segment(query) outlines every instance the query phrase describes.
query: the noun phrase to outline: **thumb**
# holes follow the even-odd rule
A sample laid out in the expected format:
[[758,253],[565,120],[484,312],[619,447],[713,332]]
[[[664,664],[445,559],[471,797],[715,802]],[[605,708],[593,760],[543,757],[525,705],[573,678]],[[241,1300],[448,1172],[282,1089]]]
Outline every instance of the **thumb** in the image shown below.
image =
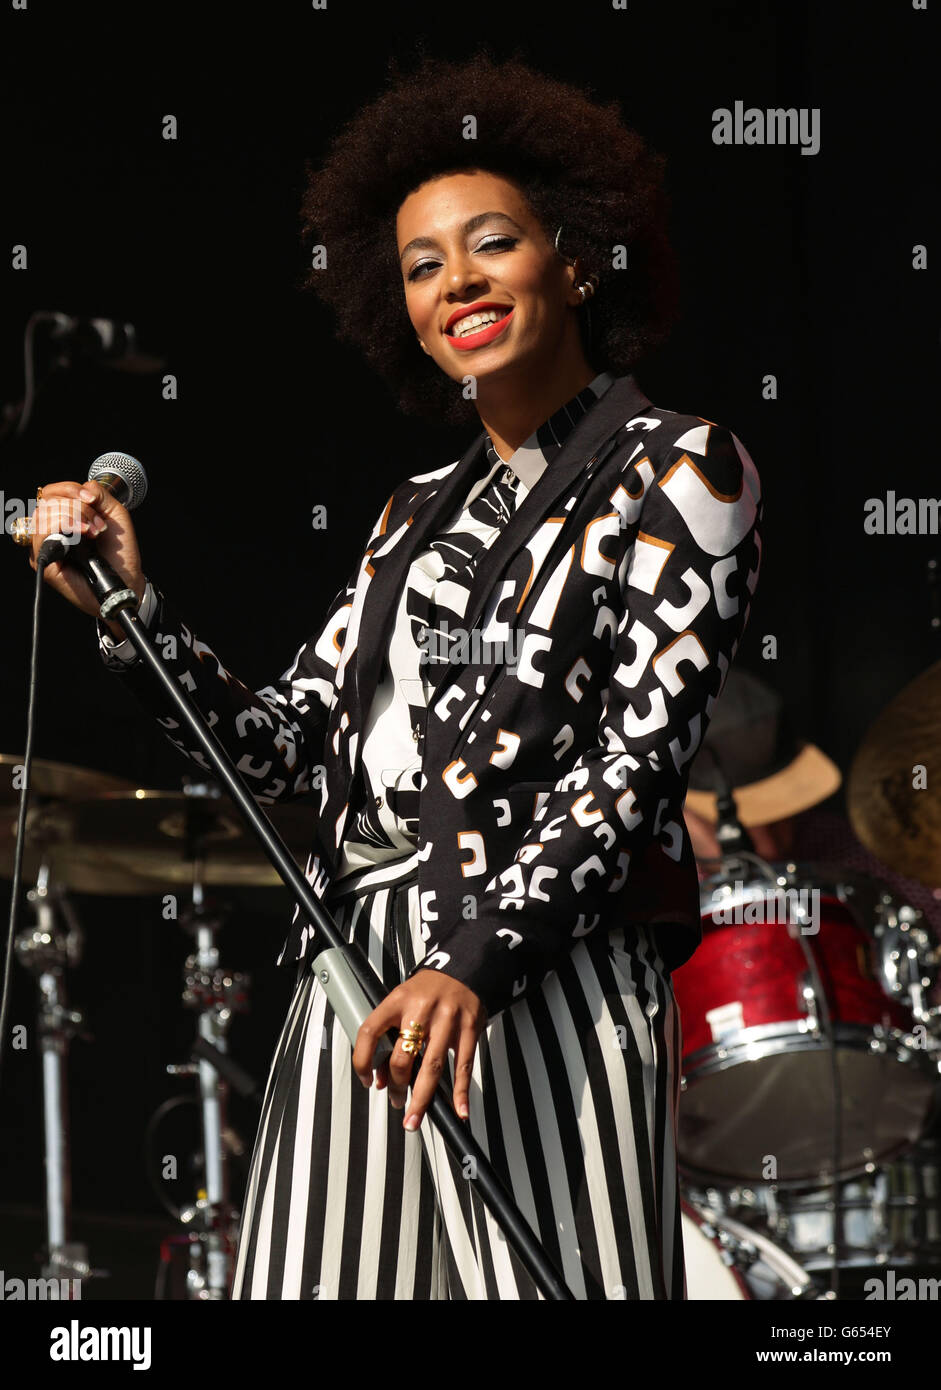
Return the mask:
[[125,510],[111,492],[96,480],[88,480],[81,485],[79,495],[82,500],[94,505],[97,511],[105,517],[121,515]]

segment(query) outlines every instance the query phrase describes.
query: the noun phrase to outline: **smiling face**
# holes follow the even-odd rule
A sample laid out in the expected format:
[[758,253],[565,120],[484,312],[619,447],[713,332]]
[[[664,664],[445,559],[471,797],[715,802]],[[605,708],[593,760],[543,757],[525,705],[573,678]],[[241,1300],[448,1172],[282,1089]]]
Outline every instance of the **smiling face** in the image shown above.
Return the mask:
[[557,372],[560,362],[585,363],[575,310],[581,302],[575,287],[578,262],[569,265],[554,249],[520,188],[503,178],[482,170],[444,175],[424,183],[404,200],[397,214],[397,238],[408,314],[425,350],[449,377],[458,381],[470,373],[481,386],[535,372]]

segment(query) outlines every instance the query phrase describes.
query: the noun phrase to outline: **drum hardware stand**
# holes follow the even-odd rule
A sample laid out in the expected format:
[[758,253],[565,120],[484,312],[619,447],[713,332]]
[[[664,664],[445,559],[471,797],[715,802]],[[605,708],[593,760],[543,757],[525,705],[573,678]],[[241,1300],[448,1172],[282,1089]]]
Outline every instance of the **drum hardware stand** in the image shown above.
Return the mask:
[[[258,1110],[262,1109],[264,1091],[256,1082],[255,1078],[214,1045],[200,1036],[194,1043],[190,1055],[193,1060],[205,1059],[212,1063],[232,1088],[245,1098],[251,1101]],[[239,1157],[244,1151],[244,1144],[234,1131],[227,1129],[224,1133],[228,1147]],[[233,977],[247,982],[250,977],[242,975]]]
[[[92,1037],[83,1027],[83,1013],[66,1007],[65,970],[80,963],[83,943],[83,932],[64,890],[53,883],[49,864],[44,861],[39,868],[36,885],[26,894],[36,913],[36,925],[18,935],[14,946],[21,965],[35,976],[39,992],[38,1029],[42,1061],[47,1233],[46,1261],[41,1270],[42,1277],[66,1280],[107,1277],[108,1271],[90,1268],[86,1244],[70,1240],[71,1202],[70,1132],[66,1065],[69,1043],[74,1036],[90,1042]],[[67,927],[62,932],[56,919],[54,903],[60,908]]]
[[249,976],[221,968],[216,938],[224,919],[207,912],[203,883],[206,823],[205,800],[221,798],[219,788],[186,780],[184,791],[193,797],[192,813],[187,815],[184,856],[194,864],[190,906],[179,923],[195,937],[196,949],[184,961],[183,1005],[199,1012],[194,1060],[166,1067],[170,1075],[197,1075],[201,1105],[205,1188],[199,1191],[195,1203],[181,1210],[181,1221],[193,1227],[189,1246],[190,1262],[186,1283],[188,1299],[225,1300],[230,1294],[240,1213],[230,1203],[228,1158],[225,1141],[228,1084],[214,1063],[214,1057],[227,1054],[227,1032],[235,1014],[247,1011]]
[[922,925],[924,913],[908,904],[896,905],[892,893],[883,893],[878,906],[879,918],[875,928],[876,939],[882,950],[882,972],[891,995],[900,996],[906,1001],[915,1020],[935,1032],[941,1015],[941,1007],[927,1004],[927,991],[936,982],[941,952]]
[[[117,622],[175,713],[193,735],[206,760],[241,813],[308,922],[315,926],[326,947],[313,962],[326,994],[348,1036],[355,1038],[355,1026],[387,998],[383,984],[363,952],[347,942],[292,856],[282,837],[262,812],[219,739],[168,670],[159,649],[136,615],[137,597],[98,555],[93,562],[82,566],[98,602],[107,606],[108,619]],[[484,1153],[453,1109],[449,1080],[445,1075],[438,1083],[427,1110],[427,1120],[435,1124],[451,1154],[462,1164],[471,1156],[476,1162],[476,1190],[546,1300],[573,1301],[574,1297]],[[392,1052],[392,1037],[387,1033],[380,1041],[373,1059],[376,1065]],[[218,1261],[212,1278],[219,1280]],[[66,553],[64,563],[75,557]]]

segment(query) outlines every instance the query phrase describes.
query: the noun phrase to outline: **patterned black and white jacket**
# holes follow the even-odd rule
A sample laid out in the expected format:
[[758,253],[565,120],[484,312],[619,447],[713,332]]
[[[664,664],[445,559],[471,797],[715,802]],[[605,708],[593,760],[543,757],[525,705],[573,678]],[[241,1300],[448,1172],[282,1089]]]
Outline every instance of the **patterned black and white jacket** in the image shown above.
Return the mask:
[[[439,968],[473,988],[491,1016],[531,992],[581,938],[635,922],[651,927],[668,969],[686,961],[700,940],[700,902],[695,861],[682,814],[688,772],[735,654],[759,575],[761,506],[759,477],[746,449],[730,430],[698,417],[654,407],[630,375],[616,380],[567,435],[561,449],[479,562],[463,621],[468,632],[505,632],[516,662],[496,661],[486,642],[470,642],[436,682],[423,737],[417,864],[425,957],[417,968]],[[336,874],[345,832],[363,799],[360,738],[380,677],[390,620],[413,558],[454,514],[479,470],[487,434],[481,431],[459,461],[399,483],[376,520],[353,575],[282,678],[256,693],[243,686],[181,621],[156,585],[148,623],[177,679],[191,692],[262,805],[303,794],[320,768],[321,803],[306,875],[321,899]],[[124,663],[105,658],[158,717],[172,742],[197,761],[139,663]],[[315,932],[296,914],[278,962],[291,967],[309,951]]]

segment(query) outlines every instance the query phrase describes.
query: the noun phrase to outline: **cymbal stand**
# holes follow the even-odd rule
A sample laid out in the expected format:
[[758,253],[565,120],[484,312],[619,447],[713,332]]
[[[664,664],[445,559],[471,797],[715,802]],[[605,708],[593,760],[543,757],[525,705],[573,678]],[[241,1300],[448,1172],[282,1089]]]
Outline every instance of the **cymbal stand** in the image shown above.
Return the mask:
[[[15,950],[20,964],[35,976],[39,993],[38,1023],[42,1068],[47,1233],[46,1258],[41,1277],[80,1281],[107,1273],[89,1268],[87,1246],[70,1240],[71,1210],[71,1176],[67,1065],[69,1041],[76,1035],[89,1042],[91,1037],[82,1027],[83,1013],[66,1006],[65,969],[80,963],[84,934],[64,890],[53,882],[50,866],[45,860],[39,867],[36,885],[26,894],[35,911],[35,924],[16,937]],[[54,908],[59,906],[66,925],[62,931]]]
[[[196,1226],[190,1244],[190,1267],[185,1281],[189,1300],[225,1300],[230,1294],[240,1213],[230,1203],[229,1165],[225,1142],[228,1083],[211,1061],[201,1055],[197,1060],[167,1067],[168,1074],[197,1076],[201,1103],[204,1173],[204,1188],[197,1196],[196,1203],[183,1209],[181,1219]],[[195,937],[195,951],[185,959],[183,1005],[198,1011],[197,1035],[222,1055],[227,1052],[227,1032],[235,1013],[247,1010],[249,976],[220,967],[217,936],[224,919],[207,911],[204,889],[204,843],[211,816],[204,804],[207,798],[219,799],[218,787],[213,793],[203,784],[189,784],[184,788],[195,800],[187,819],[186,856],[193,863],[191,906],[179,921]]]

